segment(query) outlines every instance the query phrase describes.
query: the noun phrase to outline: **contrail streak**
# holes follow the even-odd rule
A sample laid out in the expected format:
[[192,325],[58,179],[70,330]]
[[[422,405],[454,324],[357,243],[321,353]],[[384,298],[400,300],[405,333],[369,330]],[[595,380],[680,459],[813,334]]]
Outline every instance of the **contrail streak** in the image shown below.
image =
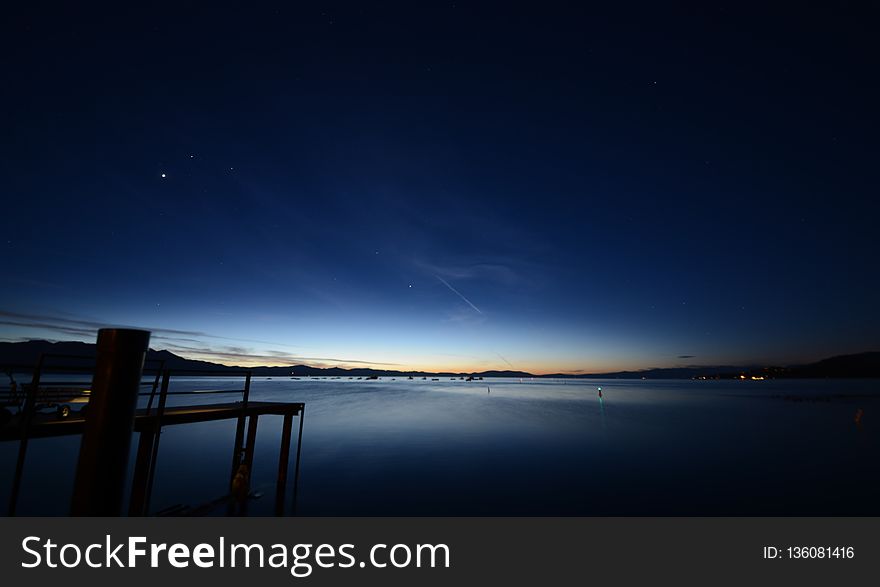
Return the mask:
[[515,367],[503,356],[500,353],[496,352],[496,355],[504,361],[511,369],[515,369]]
[[482,315],[484,313],[478,308],[463,295],[459,292],[453,287],[445,280],[438,275],[435,274],[435,277],[440,281],[448,288],[457,295],[465,302],[470,306],[478,313]]
[[[465,302],[479,314],[483,315],[483,312],[478,308],[469,300],[439,275],[435,274],[435,277],[448,288]],[[497,356],[512,369],[517,369],[505,357],[496,351],[494,351]]]

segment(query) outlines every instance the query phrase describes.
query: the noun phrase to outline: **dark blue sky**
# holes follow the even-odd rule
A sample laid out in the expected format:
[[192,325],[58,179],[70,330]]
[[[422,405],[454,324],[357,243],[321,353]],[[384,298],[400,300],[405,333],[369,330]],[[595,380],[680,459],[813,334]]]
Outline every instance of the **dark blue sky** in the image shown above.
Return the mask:
[[688,6],[547,4],[522,5],[420,2],[395,4],[223,3],[149,8],[58,6],[10,14],[4,26],[3,228],[0,334],[4,338],[93,339],[98,324],[132,325],[154,329],[153,347],[229,363],[369,364],[429,368],[594,371],[689,364],[790,363],[878,348],[878,337],[878,64],[877,15],[851,6],[773,11],[732,2]]

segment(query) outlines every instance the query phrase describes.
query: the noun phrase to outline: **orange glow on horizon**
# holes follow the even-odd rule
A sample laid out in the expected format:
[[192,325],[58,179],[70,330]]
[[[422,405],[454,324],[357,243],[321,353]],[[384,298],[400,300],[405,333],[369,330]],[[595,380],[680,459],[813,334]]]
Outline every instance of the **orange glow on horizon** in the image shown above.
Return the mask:
[[259,367],[290,367],[303,365],[315,368],[370,369],[382,371],[440,373],[478,373],[490,371],[518,371],[538,375],[561,374],[574,377],[585,373],[597,374],[628,370],[637,370],[637,367],[621,365],[598,365],[573,367],[563,362],[543,363],[532,361],[512,366],[498,361],[473,361],[461,363],[416,361],[410,363],[402,361],[363,360],[358,362],[342,360],[312,360],[299,358],[295,356],[241,355],[231,357],[224,353],[198,352],[188,352],[177,350],[172,352],[186,359],[206,361],[230,367],[254,368]]

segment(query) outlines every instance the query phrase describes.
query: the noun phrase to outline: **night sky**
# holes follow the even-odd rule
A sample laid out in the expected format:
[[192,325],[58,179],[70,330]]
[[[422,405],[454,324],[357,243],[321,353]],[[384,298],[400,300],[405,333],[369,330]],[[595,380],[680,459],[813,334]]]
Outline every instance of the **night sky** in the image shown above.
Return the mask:
[[880,52],[877,14],[839,2],[812,13],[802,4],[777,13],[738,2],[584,7],[579,3],[419,3],[182,3],[140,8],[60,3],[3,14],[3,75],[1,339],[93,340],[100,325],[126,325],[153,329],[152,347],[231,364],[306,364],[393,368],[590,372],[683,365],[795,363],[880,347],[878,129]]

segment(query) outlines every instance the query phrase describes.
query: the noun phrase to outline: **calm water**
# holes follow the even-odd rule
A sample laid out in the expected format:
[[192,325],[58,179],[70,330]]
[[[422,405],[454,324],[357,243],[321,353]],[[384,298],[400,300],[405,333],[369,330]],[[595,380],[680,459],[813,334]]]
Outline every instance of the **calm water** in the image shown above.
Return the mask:
[[[306,515],[880,515],[880,381],[606,381],[491,380],[479,382],[382,380],[377,381],[258,379],[252,385],[253,400],[306,402],[299,508]],[[234,429],[232,421],[169,427],[163,434],[153,500],[154,510],[181,503],[198,506],[226,493]],[[21,514],[63,514],[67,513],[79,438],[33,440],[19,510]],[[272,514],[281,417],[260,417],[253,486],[265,495],[250,504],[251,514]],[[0,498],[5,506],[17,445],[0,443]],[[230,388],[239,384],[228,379],[176,379],[173,390]],[[861,427],[852,418],[859,407],[865,411]],[[231,400],[232,396],[209,396],[208,401]],[[206,399],[183,396],[185,402],[200,403]],[[597,386],[603,386],[604,401],[597,399]]]

